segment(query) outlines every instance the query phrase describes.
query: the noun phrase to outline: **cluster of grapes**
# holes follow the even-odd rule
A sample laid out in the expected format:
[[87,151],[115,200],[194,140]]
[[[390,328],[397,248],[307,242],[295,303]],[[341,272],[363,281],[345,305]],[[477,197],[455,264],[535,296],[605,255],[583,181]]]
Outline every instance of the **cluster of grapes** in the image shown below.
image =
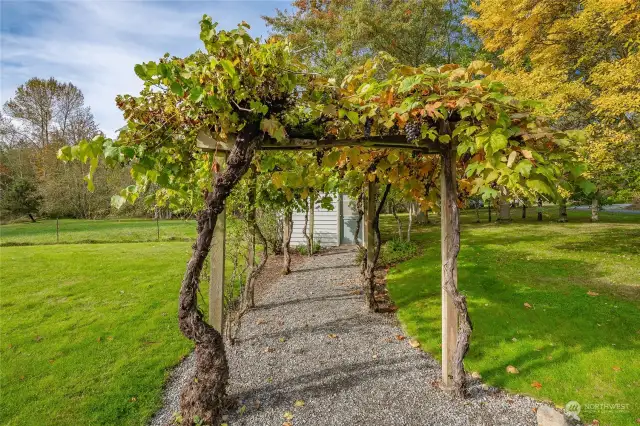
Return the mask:
[[368,117],[365,122],[364,127],[364,136],[365,138],[369,138],[371,135],[371,130],[373,123],[373,118],[369,117]]
[[418,121],[414,121],[406,124],[404,128],[405,133],[407,141],[411,142],[415,140],[420,139],[421,135],[421,123]]

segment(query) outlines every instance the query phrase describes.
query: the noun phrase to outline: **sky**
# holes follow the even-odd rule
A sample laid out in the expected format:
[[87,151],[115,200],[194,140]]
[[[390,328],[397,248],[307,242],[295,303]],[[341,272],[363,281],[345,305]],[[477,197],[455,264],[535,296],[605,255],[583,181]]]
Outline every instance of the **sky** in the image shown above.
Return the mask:
[[133,71],[135,64],[159,59],[166,52],[178,56],[184,56],[202,47],[199,37],[199,21],[205,12],[219,23],[219,29],[231,29],[244,20],[251,25],[250,33],[255,37],[269,34],[261,15],[274,15],[276,8],[291,10],[290,1],[248,1],[244,0],[214,1],[83,0],[63,1],[0,0],[0,100],[2,105],[12,97],[17,87],[32,77],[46,78],[53,77],[61,81],[73,83],[84,93],[86,105],[90,107],[100,128],[109,136],[114,136],[116,130],[124,125],[124,120],[114,101],[117,94],[138,94],[143,84]]

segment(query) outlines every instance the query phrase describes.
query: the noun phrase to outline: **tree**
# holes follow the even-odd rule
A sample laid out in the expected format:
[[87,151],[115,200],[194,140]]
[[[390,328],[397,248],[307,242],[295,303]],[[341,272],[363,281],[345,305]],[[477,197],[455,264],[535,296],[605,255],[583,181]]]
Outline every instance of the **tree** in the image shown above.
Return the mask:
[[[477,16],[466,21],[483,41],[485,49],[498,53],[506,66],[496,77],[506,82],[517,94],[531,98],[546,100],[549,113],[555,118],[554,126],[561,129],[584,128],[587,138],[575,147],[588,164],[587,176],[597,185],[598,191],[589,193],[595,204],[607,194],[615,198],[630,199],[640,193],[640,113],[640,99],[637,95],[637,83],[640,79],[640,3],[634,0],[574,0],[566,1],[542,0],[535,2],[534,8],[529,0],[481,0],[472,6]],[[584,198],[583,192],[578,198]]]
[[36,222],[34,215],[38,210],[42,200],[34,184],[29,180],[22,178],[15,178],[8,188],[2,191],[1,206],[2,210],[10,214],[18,216],[26,215],[30,218],[32,222]]
[[453,62],[468,63],[479,45],[478,39],[460,22],[469,9],[467,0],[390,0],[357,0],[353,1],[309,0],[294,1],[294,12],[278,11],[274,17],[263,17],[276,34],[287,36],[293,44],[298,54],[317,71],[341,78],[354,66],[382,51],[386,51],[403,63],[414,66],[425,64],[436,65]]

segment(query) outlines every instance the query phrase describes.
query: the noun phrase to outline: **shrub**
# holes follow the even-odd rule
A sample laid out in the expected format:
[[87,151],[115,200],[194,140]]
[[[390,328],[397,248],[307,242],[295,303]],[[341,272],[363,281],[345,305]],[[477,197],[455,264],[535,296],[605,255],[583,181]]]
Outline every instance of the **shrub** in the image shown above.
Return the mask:
[[417,247],[415,243],[408,241],[403,241],[395,239],[385,242],[381,248],[380,259],[380,264],[386,265],[387,264],[394,264],[414,257],[417,253]]

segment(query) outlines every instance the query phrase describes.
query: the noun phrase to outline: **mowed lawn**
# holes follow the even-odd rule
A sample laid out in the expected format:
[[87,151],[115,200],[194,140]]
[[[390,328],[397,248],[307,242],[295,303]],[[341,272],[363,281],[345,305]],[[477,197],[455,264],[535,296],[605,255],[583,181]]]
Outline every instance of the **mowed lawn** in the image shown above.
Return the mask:
[[[640,215],[602,213],[602,223],[589,223],[589,212],[569,211],[570,223],[562,224],[553,221],[555,210],[546,210],[544,222],[535,222],[535,211],[530,210],[526,221],[519,220],[520,210],[513,209],[514,223],[504,225],[488,224],[484,209],[481,224],[475,224],[475,212],[464,212],[459,263],[459,287],[467,297],[474,328],[470,349],[465,362],[467,371],[478,371],[486,383],[563,406],[571,400],[582,404],[581,419],[587,423],[597,418],[602,425],[632,425],[640,418]],[[388,275],[388,291],[398,307],[398,315],[409,334],[416,337],[425,349],[440,358],[441,319],[440,292],[440,231],[436,216],[435,224],[419,227],[413,237],[422,251],[420,256],[391,268]],[[384,223],[387,236],[393,237],[394,223],[387,217]],[[505,368],[510,365],[515,366],[520,374],[508,374]]]
[[[161,405],[162,389],[170,368],[193,349],[191,343],[180,334],[177,322],[177,295],[191,249],[189,241],[165,242],[38,245],[0,248],[0,424],[17,425],[144,425]],[[69,221],[68,226],[75,226],[83,237],[96,241],[115,241],[131,232],[134,221]],[[13,241],[30,242],[30,238],[44,242],[41,230],[51,229],[39,223],[18,225],[31,232],[30,237],[11,228],[17,225],[3,225],[0,229],[2,236],[12,235]],[[195,234],[195,222],[165,221],[160,227],[175,226],[177,239],[186,239]],[[208,285],[203,282],[202,293],[206,299]]]
[[39,220],[35,223],[23,222],[0,226],[0,245],[27,245],[81,243],[130,242],[158,241],[158,227],[161,241],[188,240],[196,237],[195,220],[161,220],[157,223],[150,219],[130,219],[126,218],[111,220],[90,220],[60,219],[57,224],[55,220]]

